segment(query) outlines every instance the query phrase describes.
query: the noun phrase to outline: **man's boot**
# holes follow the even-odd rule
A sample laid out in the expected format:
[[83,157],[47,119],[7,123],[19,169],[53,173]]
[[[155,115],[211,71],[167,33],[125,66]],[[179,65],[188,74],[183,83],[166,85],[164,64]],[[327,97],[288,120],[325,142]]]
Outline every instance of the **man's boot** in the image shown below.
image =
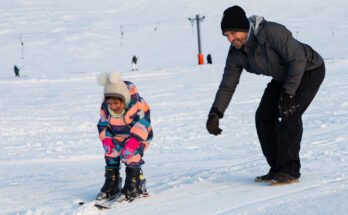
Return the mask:
[[255,179],[255,182],[269,182],[275,178],[277,173],[275,172],[269,171],[269,173],[265,175],[259,176],[258,175]]

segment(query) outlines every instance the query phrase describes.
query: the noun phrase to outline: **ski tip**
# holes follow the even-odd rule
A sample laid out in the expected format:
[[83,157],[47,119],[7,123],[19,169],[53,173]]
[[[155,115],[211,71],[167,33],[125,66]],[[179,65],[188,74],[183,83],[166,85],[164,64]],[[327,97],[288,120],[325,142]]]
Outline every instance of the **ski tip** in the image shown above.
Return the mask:
[[109,208],[101,205],[95,204],[96,205],[94,206],[100,210],[108,209]]
[[77,205],[84,205],[86,203],[82,201],[77,203],[79,204]]

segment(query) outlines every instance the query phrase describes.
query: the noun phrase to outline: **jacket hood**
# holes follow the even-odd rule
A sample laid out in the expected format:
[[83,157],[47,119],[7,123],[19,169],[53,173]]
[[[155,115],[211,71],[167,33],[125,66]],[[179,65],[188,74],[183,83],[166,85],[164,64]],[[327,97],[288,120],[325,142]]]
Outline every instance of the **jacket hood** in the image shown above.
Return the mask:
[[261,24],[265,19],[263,17],[255,15],[253,15],[250,17],[249,18],[250,25],[254,32],[255,35],[255,37],[261,28]]
[[[263,30],[264,22],[266,22],[267,21],[263,17],[255,15],[254,15],[250,17],[249,16],[250,28],[250,32],[253,32],[255,36],[260,44],[264,44],[264,43],[266,40],[266,36]],[[249,34],[248,36],[250,36]]]

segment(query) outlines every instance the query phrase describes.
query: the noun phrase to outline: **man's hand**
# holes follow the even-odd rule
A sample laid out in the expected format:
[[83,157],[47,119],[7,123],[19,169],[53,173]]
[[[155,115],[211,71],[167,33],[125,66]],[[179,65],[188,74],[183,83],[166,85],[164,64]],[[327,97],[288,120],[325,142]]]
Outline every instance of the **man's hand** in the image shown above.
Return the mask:
[[206,127],[209,133],[214,135],[216,136],[221,134],[222,130],[222,129],[219,128],[219,116],[215,113],[210,113],[208,117],[207,124],[206,122]]
[[279,112],[282,118],[283,117],[288,117],[292,116],[296,112],[299,107],[299,105],[296,105],[295,98],[295,96],[290,95],[286,93],[282,93],[279,99],[278,106]]

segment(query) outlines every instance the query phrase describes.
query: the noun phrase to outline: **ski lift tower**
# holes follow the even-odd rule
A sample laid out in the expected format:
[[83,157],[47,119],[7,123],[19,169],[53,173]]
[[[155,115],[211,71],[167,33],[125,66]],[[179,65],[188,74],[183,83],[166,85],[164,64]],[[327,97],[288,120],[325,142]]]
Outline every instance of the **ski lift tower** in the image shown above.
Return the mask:
[[191,23],[195,23],[196,21],[197,26],[197,30],[198,46],[198,64],[200,65],[204,64],[204,60],[203,55],[201,50],[201,46],[200,29],[200,22],[202,22],[205,17],[206,16],[200,17],[198,13],[195,18],[188,18],[188,19]]

